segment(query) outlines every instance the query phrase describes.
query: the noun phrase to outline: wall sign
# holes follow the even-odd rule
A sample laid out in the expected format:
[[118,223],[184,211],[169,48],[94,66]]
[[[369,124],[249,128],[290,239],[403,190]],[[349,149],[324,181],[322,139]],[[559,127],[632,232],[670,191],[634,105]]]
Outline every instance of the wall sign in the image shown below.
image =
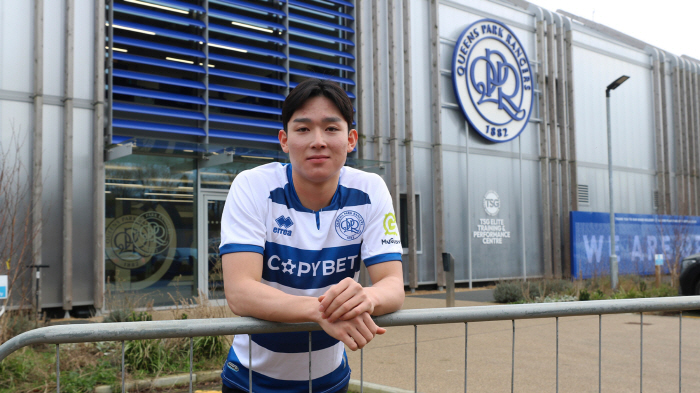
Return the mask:
[[[670,266],[690,255],[700,253],[700,218],[691,216],[641,215],[615,213],[616,254],[618,258],[619,274],[650,275],[655,274],[655,266],[661,263],[663,272],[668,273]],[[571,235],[571,277],[584,278],[597,277],[609,274],[610,238],[610,226],[609,213],[571,211],[570,215]]]
[[510,238],[510,232],[506,230],[505,221],[494,217],[497,216],[500,210],[500,198],[495,191],[488,191],[485,195],[483,201],[483,205],[485,212],[491,218],[480,218],[477,226],[477,230],[473,232],[473,237],[481,239],[481,243],[489,245],[496,245],[503,244],[503,238]]
[[8,279],[8,275],[0,275],[0,299],[3,299],[7,298]]
[[459,37],[455,46],[452,64],[452,73],[455,96],[465,116],[474,129],[487,140],[494,142],[507,142],[517,137],[527,125],[531,112],[534,94],[533,75],[527,55],[519,40],[509,28],[499,21],[491,19],[482,19],[468,26]]

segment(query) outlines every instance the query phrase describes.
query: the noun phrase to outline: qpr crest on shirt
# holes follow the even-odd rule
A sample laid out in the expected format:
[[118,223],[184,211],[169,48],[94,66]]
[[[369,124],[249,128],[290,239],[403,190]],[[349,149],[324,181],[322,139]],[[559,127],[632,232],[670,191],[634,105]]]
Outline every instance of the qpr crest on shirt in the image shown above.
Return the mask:
[[452,72],[455,95],[464,115],[475,130],[486,139],[493,142],[507,142],[517,137],[527,125],[531,112],[534,93],[534,75],[524,48],[514,33],[505,25],[499,21],[491,19],[482,19],[468,26],[459,37],[455,46],[452,64]]

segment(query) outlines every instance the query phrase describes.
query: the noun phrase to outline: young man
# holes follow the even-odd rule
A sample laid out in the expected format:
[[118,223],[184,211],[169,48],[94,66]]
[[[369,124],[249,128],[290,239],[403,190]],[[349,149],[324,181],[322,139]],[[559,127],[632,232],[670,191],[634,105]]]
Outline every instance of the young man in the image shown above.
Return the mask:
[[[344,166],[348,153],[353,151],[358,139],[357,131],[351,128],[354,108],[346,93],[336,84],[327,80],[309,79],[294,88],[284,102],[282,113],[283,130],[279,131],[279,141],[284,152],[289,154],[291,164],[270,163],[238,174],[231,187],[222,218],[222,240],[220,251],[222,257],[225,293],[230,308],[237,315],[281,322],[317,322],[324,330],[312,333],[312,375],[314,392],[346,392],[350,376],[344,344],[354,351],[366,345],[377,334],[383,334],[386,330],[375,325],[370,315],[380,315],[398,310],[403,305],[404,295],[400,243],[388,239],[399,239],[394,226],[385,224],[395,218],[387,186],[379,176]],[[253,391],[257,393],[272,392],[308,392],[309,366],[308,333],[252,334]],[[222,373],[223,393],[248,391],[249,335],[236,335]],[[357,283],[361,260],[367,267],[373,286],[365,288]]]

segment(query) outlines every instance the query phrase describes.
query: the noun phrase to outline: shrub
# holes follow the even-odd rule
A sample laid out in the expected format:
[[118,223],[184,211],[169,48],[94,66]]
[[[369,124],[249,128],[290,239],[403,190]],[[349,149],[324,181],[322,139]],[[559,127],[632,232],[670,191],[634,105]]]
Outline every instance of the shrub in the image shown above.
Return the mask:
[[128,369],[132,371],[139,370],[143,370],[152,373],[157,373],[161,371],[169,360],[169,352],[164,344],[165,340],[157,339],[149,339],[147,340],[140,340],[128,341],[125,346],[125,361]]
[[579,292],[579,301],[587,301],[591,299],[591,296],[589,292],[585,289],[581,289]]
[[502,282],[496,285],[494,292],[494,298],[496,302],[501,303],[511,303],[520,301],[524,300],[523,297],[523,293],[521,285],[519,283],[509,282]]
[[226,353],[227,346],[222,336],[207,336],[205,337],[195,337],[193,341],[193,355],[195,359],[209,359],[222,357]]
[[566,280],[551,280],[546,282],[545,291],[544,295],[547,296],[551,294],[569,294],[572,292],[573,286],[571,282]]

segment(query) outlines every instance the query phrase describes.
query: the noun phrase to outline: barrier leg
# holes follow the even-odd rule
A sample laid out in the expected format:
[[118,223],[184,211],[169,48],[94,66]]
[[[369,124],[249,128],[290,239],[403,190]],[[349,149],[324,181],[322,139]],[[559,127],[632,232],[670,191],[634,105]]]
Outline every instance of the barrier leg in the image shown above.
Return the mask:
[[60,393],[60,361],[59,346],[57,343],[56,348],[56,377],[57,389],[57,393]]

